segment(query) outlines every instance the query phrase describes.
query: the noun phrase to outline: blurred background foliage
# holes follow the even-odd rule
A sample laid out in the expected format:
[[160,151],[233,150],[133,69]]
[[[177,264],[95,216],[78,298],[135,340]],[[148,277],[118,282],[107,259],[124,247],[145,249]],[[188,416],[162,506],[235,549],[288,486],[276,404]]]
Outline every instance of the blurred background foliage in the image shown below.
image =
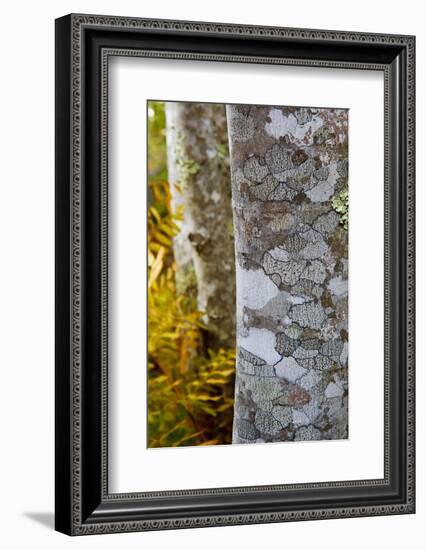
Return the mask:
[[179,222],[182,218],[183,211],[172,212],[170,188],[167,179],[166,121],[164,103],[150,101],[148,105],[148,447],[160,447],[226,444],[231,443],[233,411],[233,379],[235,372],[235,349],[220,349],[216,351],[205,349],[203,335],[207,329],[202,322],[203,312],[197,310],[197,300],[194,293],[179,294],[176,285],[176,265],[173,253],[173,239],[179,231]]

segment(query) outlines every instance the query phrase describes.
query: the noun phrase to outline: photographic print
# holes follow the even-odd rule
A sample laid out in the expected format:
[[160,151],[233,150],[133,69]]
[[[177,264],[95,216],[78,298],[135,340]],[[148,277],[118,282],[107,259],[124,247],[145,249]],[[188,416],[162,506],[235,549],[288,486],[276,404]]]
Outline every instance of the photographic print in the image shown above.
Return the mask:
[[285,106],[231,105],[192,102],[148,101],[148,447],[162,447],[343,439],[348,438],[348,109]]

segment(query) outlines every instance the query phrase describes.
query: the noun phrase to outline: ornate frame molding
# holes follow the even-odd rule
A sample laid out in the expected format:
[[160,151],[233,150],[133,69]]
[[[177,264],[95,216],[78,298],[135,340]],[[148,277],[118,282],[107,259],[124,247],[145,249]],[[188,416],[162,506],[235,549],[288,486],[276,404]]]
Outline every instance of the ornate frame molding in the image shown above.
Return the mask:
[[[57,204],[57,245],[62,248],[68,239],[66,250],[57,251],[57,357],[56,361],[57,395],[57,529],[73,535],[224,525],[410,513],[414,512],[414,226],[415,41],[414,37],[300,29],[83,15],[71,15],[57,20],[57,164],[56,182]],[[108,244],[107,240],[108,160],[107,126],[108,122],[108,59],[112,56],[132,56],[251,63],[267,63],[384,71],[385,80],[385,429],[385,475],[383,480],[345,481],[341,482],[146,493],[109,494],[107,468],[108,340]],[[139,512],[132,515],[123,511],[129,506],[135,508],[145,499],[237,495],[242,499],[252,493],[303,493],[307,491],[357,489],[395,486],[391,442],[394,437],[404,438],[406,467],[399,472],[399,494],[378,504],[316,506],[308,501],[304,510],[284,508],[272,511],[259,505],[258,510],[240,513],[237,507],[229,513],[199,514],[193,513],[173,518],[171,514],[153,518],[141,507]],[[87,335],[84,328],[87,309],[87,274],[89,270],[87,232],[93,230],[86,208],[88,174],[86,150],[89,145],[87,133],[91,91],[87,68],[95,58],[98,65],[100,89],[100,118],[92,129],[99,133],[99,215],[95,216],[99,226],[99,352],[98,389],[101,394],[96,419],[100,447],[95,457],[96,467],[85,465],[86,455],[90,453],[85,434],[87,392],[97,390],[87,386]],[[134,39],[138,34],[146,39],[160,35],[171,37],[231,37],[240,43],[255,38],[280,45],[281,41],[304,46],[323,44],[326,58],[201,52],[120,45],[120,37],[112,43],[90,45],[89,32],[96,43],[96,32],[104,30]],[[391,285],[402,285],[399,315],[404,319],[405,341],[398,344],[398,360],[405,362],[398,372],[406,391],[397,397],[405,408],[404,426],[398,434],[392,430],[392,411],[395,406],[390,385],[398,383],[391,368]],[[390,52],[388,61],[378,62],[369,59],[355,60],[357,47],[366,44],[376,51]],[[406,108],[405,132],[403,136],[395,136],[395,120],[393,116],[396,101],[402,101]],[[397,218],[401,246],[396,251],[390,222]],[[348,51],[348,60],[333,59],[333,48]],[[397,277],[391,272],[396,256],[402,263],[402,272]],[[89,472],[99,474],[96,482],[87,482]],[[401,151],[395,164],[391,151]],[[61,307],[66,301],[70,305],[66,314]],[[64,391],[68,391],[69,400],[64,400]],[[70,224],[60,220],[65,214]],[[397,194],[391,189],[392,185],[398,187]]]

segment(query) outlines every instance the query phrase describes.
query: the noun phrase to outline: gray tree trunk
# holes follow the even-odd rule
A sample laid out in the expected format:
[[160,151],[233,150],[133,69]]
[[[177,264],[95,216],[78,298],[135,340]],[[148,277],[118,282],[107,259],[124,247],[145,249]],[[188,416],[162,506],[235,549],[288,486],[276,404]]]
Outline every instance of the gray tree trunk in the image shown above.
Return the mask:
[[167,102],[166,106],[169,180],[171,184],[174,208],[183,207],[183,220],[179,236],[175,239],[174,250],[181,292],[194,279],[191,275],[191,268],[195,273],[197,292],[198,308],[205,312],[204,321],[208,329],[204,342],[209,349],[235,348],[235,264],[233,234],[228,142],[225,106],[212,104]]
[[[177,139],[181,115],[182,110],[186,104],[174,102],[165,102],[166,126],[167,160],[168,180],[172,197],[172,210],[176,213],[184,209],[184,197],[181,187],[184,176],[182,168],[181,156],[182,152]],[[192,257],[192,246],[188,236],[190,232],[189,215],[186,215],[178,224],[180,227],[180,231],[173,241],[173,248],[175,260],[177,267],[177,280],[180,291],[185,292],[195,276]]]
[[348,125],[347,110],[244,106],[229,105],[227,109],[231,164],[237,275],[237,366],[233,442],[240,443],[348,438],[348,238],[346,220]]

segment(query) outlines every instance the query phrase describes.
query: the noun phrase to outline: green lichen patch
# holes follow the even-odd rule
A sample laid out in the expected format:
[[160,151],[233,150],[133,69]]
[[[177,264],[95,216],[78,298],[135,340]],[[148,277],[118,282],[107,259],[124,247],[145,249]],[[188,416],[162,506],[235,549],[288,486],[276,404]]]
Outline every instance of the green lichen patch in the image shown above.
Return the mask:
[[340,215],[340,222],[344,229],[348,230],[349,216],[349,192],[347,188],[336,194],[332,199],[332,206],[335,211]]

